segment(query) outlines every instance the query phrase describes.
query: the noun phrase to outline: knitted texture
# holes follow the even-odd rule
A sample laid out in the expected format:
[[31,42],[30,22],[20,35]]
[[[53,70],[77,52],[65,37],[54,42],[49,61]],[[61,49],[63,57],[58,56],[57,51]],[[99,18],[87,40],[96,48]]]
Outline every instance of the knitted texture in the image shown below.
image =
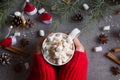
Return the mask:
[[88,63],[87,59],[86,52],[82,53],[84,52],[75,51],[75,52],[74,56],[70,62],[65,65],[61,67],[60,71],[58,73],[58,80],[87,80],[87,71]]
[[36,54],[38,53],[34,54],[34,59],[33,60],[34,66],[33,64],[32,70],[27,80],[56,80],[56,74],[54,69],[53,66],[52,66],[49,64],[44,60],[42,55],[40,54]]
[[87,71],[88,63],[87,59],[86,52],[82,53],[84,52],[75,51],[74,55],[71,61],[64,65],[60,67],[60,69],[57,76],[57,79],[56,79],[56,75],[55,70],[53,67],[54,66],[52,66],[44,60],[42,55],[40,54],[34,54],[34,59],[33,63],[34,61],[34,67],[33,65],[32,70],[27,80],[81,80],[87,80]]

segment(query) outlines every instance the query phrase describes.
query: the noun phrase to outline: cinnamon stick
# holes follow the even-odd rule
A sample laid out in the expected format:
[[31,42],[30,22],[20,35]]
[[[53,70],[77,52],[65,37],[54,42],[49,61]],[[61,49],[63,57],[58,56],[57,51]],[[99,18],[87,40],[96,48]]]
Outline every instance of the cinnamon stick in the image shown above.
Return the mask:
[[112,51],[117,53],[120,52],[120,47],[116,47],[118,48],[113,48]]
[[120,59],[118,58],[110,52],[109,53],[108,52],[106,56],[113,61],[120,65]]
[[5,47],[6,50],[10,51],[23,56],[26,56],[28,53],[19,48],[18,48],[14,46],[9,46],[11,47]]

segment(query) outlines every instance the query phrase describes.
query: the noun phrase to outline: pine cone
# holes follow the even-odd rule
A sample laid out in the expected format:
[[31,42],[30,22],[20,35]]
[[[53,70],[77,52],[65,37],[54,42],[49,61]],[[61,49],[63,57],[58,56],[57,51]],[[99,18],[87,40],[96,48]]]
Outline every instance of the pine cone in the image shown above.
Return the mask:
[[83,18],[80,13],[77,14],[72,17],[73,22],[74,21],[81,21]]
[[10,64],[11,62],[11,56],[10,55],[6,53],[2,53],[0,56],[0,63],[3,65]]
[[21,25],[22,23],[22,18],[17,16],[14,16],[11,22],[12,25],[17,27]]
[[108,42],[109,41],[108,36],[107,36],[104,34],[100,34],[98,38],[98,42],[104,44]]

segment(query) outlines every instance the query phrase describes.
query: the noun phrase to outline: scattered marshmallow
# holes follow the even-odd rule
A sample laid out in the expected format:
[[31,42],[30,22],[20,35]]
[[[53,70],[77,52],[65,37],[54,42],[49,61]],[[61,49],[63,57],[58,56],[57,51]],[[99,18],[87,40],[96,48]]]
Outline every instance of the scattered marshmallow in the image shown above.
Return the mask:
[[20,32],[16,32],[15,31],[14,36],[20,36],[21,35]]
[[19,16],[20,17],[22,15],[21,12],[17,11],[15,12],[14,13],[15,16]]
[[110,30],[110,26],[104,26],[103,29],[104,31],[109,30]]
[[103,50],[102,46],[97,46],[99,47],[95,47],[94,50],[96,52],[101,52]]
[[40,8],[42,9],[38,10],[38,13],[41,14],[45,12],[45,9],[44,8]]
[[45,36],[45,34],[44,30],[39,30],[39,35],[41,36]]
[[29,63],[27,62],[24,64],[26,69],[27,71],[30,67]]
[[88,4],[84,3],[83,6],[84,9],[86,10],[90,9],[89,8]]

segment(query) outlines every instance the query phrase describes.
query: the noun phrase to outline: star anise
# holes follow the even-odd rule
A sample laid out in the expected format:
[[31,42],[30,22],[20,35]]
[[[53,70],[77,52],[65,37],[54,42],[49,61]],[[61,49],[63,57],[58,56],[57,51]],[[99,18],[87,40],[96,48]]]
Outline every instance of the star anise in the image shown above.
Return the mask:
[[98,42],[104,44],[108,42],[109,41],[108,36],[107,36],[104,34],[100,34],[98,38]]
[[21,45],[24,47],[27,45],[29,45],[29,40],[24,38],[20,40]]
[[111,72],[112,70],[113,75],[117,75],[120,74],[120,68],[118,67],[111,67]]

